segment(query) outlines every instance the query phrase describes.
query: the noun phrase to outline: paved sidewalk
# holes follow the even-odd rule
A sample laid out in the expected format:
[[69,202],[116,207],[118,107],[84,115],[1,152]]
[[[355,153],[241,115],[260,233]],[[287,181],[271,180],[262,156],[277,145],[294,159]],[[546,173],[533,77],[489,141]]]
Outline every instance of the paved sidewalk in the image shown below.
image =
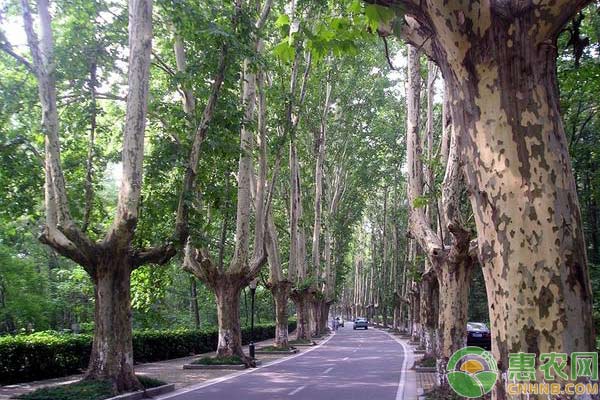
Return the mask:
[[[222,377],[240,371],[228,370],[184,370],[183,365],[188,363],[197,358],[207,356],[214,356],[216,352],[211,352],[192,356],[151,363],[137,364],[135,368],[137,374],[149,376],[170,383],[174,383],[177,389],[196,384],[202,383],[209,380]],[[82,378],[82,374],[59,378],[4,386],[0,386],[0,400],[7,400],[14,396],[26,393],[47,386],[60,385],[72,383]],[[261,354],[256,357],[263,363],[267,363],[287,356],[289,355],[273,355]],[[269,339],[255,344],[257,348],[273,344],[273,339]],[[299,353],[311,347],[298,347]],[[314,341],[318,342],[328,337],[324,335],[323,339]],[[245,348],[247,352],[247,346]]]

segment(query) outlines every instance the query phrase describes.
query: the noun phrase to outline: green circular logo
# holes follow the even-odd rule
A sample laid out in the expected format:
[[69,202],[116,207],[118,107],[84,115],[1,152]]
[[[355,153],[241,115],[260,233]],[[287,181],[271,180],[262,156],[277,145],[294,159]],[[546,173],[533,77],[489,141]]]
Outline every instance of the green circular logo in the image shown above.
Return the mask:
[[447,375],[448,382],[452,389],[458,394],[467,398],[476,398],[481,396],[490,392],[495,384],[498,376],[498,371],[497,364],[491,353],[479,347],[469,346],[456,351],[449,360],[447,367],[448,372]]

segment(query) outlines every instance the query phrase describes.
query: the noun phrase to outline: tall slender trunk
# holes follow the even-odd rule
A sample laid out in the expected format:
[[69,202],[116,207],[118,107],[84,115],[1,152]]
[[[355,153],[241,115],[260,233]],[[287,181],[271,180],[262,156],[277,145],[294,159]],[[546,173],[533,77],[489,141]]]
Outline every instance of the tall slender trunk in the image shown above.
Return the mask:
[[133,267],[128,263],[126,254],[107,254],[99,260],[93,279],[94,283],[95,311],[95,324],[91,355],[85,379],[110,380],[114,391],[121,392],[141,387],[134,373],[133,356],[131,299],[130,290],[130,275]]
[[198,300],[197,295],[197,283],[195,277],[191,276],[190,279],[190,300],[192,316],[194,320],[194,325],[196,329],[200,329],[200,317]]

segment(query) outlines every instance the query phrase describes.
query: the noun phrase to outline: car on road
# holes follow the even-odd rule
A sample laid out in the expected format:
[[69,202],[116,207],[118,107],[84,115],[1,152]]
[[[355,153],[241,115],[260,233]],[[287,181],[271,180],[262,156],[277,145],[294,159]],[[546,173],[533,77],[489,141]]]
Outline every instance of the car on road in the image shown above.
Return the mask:
[[344,321],[342,317],[336,317],[336,321],[339,327],[344,327]]
[[362,328],[366,330],[368,329],[368,322],[366,318],[359,317],[354,320],[353,329],[355,330],[359,328]]
[[485,323],[477,322],[467,322],[467,346],[476,346],[481,347],[487,350],[491,350],[491,333],[489,329]]

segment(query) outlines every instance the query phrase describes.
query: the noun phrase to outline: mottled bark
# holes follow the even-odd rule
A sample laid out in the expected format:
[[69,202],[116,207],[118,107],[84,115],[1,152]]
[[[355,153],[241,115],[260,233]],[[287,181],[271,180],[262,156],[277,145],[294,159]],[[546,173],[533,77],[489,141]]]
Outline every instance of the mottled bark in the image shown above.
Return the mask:
[[226,357],[237,356],[241,358],[246,365],[254,366],[254,361],[244,354],[242,346],[240,318],[240,297],[242,289],[247,285],[246,279],[242,276],[231,274],[223,274],[211,286],[215,294],[217,308],[218,326],[218,336],[217,357]]
[[[60,159],[59,121],[56,99],[56,64],[54,59],[52,31],[48,0],[39,0],[37,6],[41,36],[39,40],[34,29],[29,1],[21,0],[23,20],[37,80],[42,113],[41,123],[45,138],[45,190],[46,224],[39,239],[62,255],[81,265],[91,277],[95,290],[95,327],[91,358],[85,379],[101,379],[110,381],[115,393],[138,389],[140,385],[134,373],[132,343],[130,289],[130,274],[136,268],[147,263],[165,264],[176,252],[171,245],[147,249],[137,250],[132,247],[137,222],[142,180],[142,165],[145,124],[147,107],[152,28],[152,3],[148,0],[129,0],[129,54],[128,89],[122,155],[123,173],[116,213],[111,227],[102,241],[94,242],[73,222],[70,214],[66,187]],[[91,156],[88,160],[88,182],[91,163]],[[95,121],[92,117],[92,132],[95,128]],[[85,223],[90,222],[88,212]],[[95,86],[93,75],[91,85]]]
[[273,295],[275,303],[275,323],[276,327],[274,343],[274,347],[285,349],[289,347],[288,324],[288,303],[291,287],[291,283],[287,281],[280,281],[268,287]]
[[[485,276],[493,338],[492,350],[503,372],[508,368],[508,353],[521,351],[530,353],[593,351],[595,346],[591,311],[592,299],[579,206],[564,130],[559,111],[556,75],[556,38],[565,23],[590,1],[561,1],[515,2],[510,6],[500,2],[471,3],[467,6],[455,3],[398,1],[409,7],[408,14],[413,20],[413,33],[428,41],[433,57],[437,60],[450,89],[453,122],[459,139],[460,152],[478,232],[479,255]],[[495,386],[494,399],[505,399],[504,384]]]
[[456,245],[452,247],[448,256],[438,268],[439,293],[447,294],[439,298],[438,360],[437,365],[440,383],[446,385],[447,364],[451,355],[466,345],[465,329],[468,322],[468,306],[471,278],[475,260],[469,253],[470,235],[465,231],[451,225],[451,232],[456,241]]
[[308,289],[299,290],[293,289],[290,296],[295,305],[297,317],[296,340],[311,340],[311,334],[309,313],[310,301],[312,296]]
[[123,254],[115,254],[111,253],[99,256],[93,277],[95,301],[94,332],[91,356],[85,376],[86,379],[108,380],[112,382],[115,392],[123,392],[142,387],[134,375],[132,335],[132,320],[130,292],[130,282],[131,266],[127,261],[128,257]]

